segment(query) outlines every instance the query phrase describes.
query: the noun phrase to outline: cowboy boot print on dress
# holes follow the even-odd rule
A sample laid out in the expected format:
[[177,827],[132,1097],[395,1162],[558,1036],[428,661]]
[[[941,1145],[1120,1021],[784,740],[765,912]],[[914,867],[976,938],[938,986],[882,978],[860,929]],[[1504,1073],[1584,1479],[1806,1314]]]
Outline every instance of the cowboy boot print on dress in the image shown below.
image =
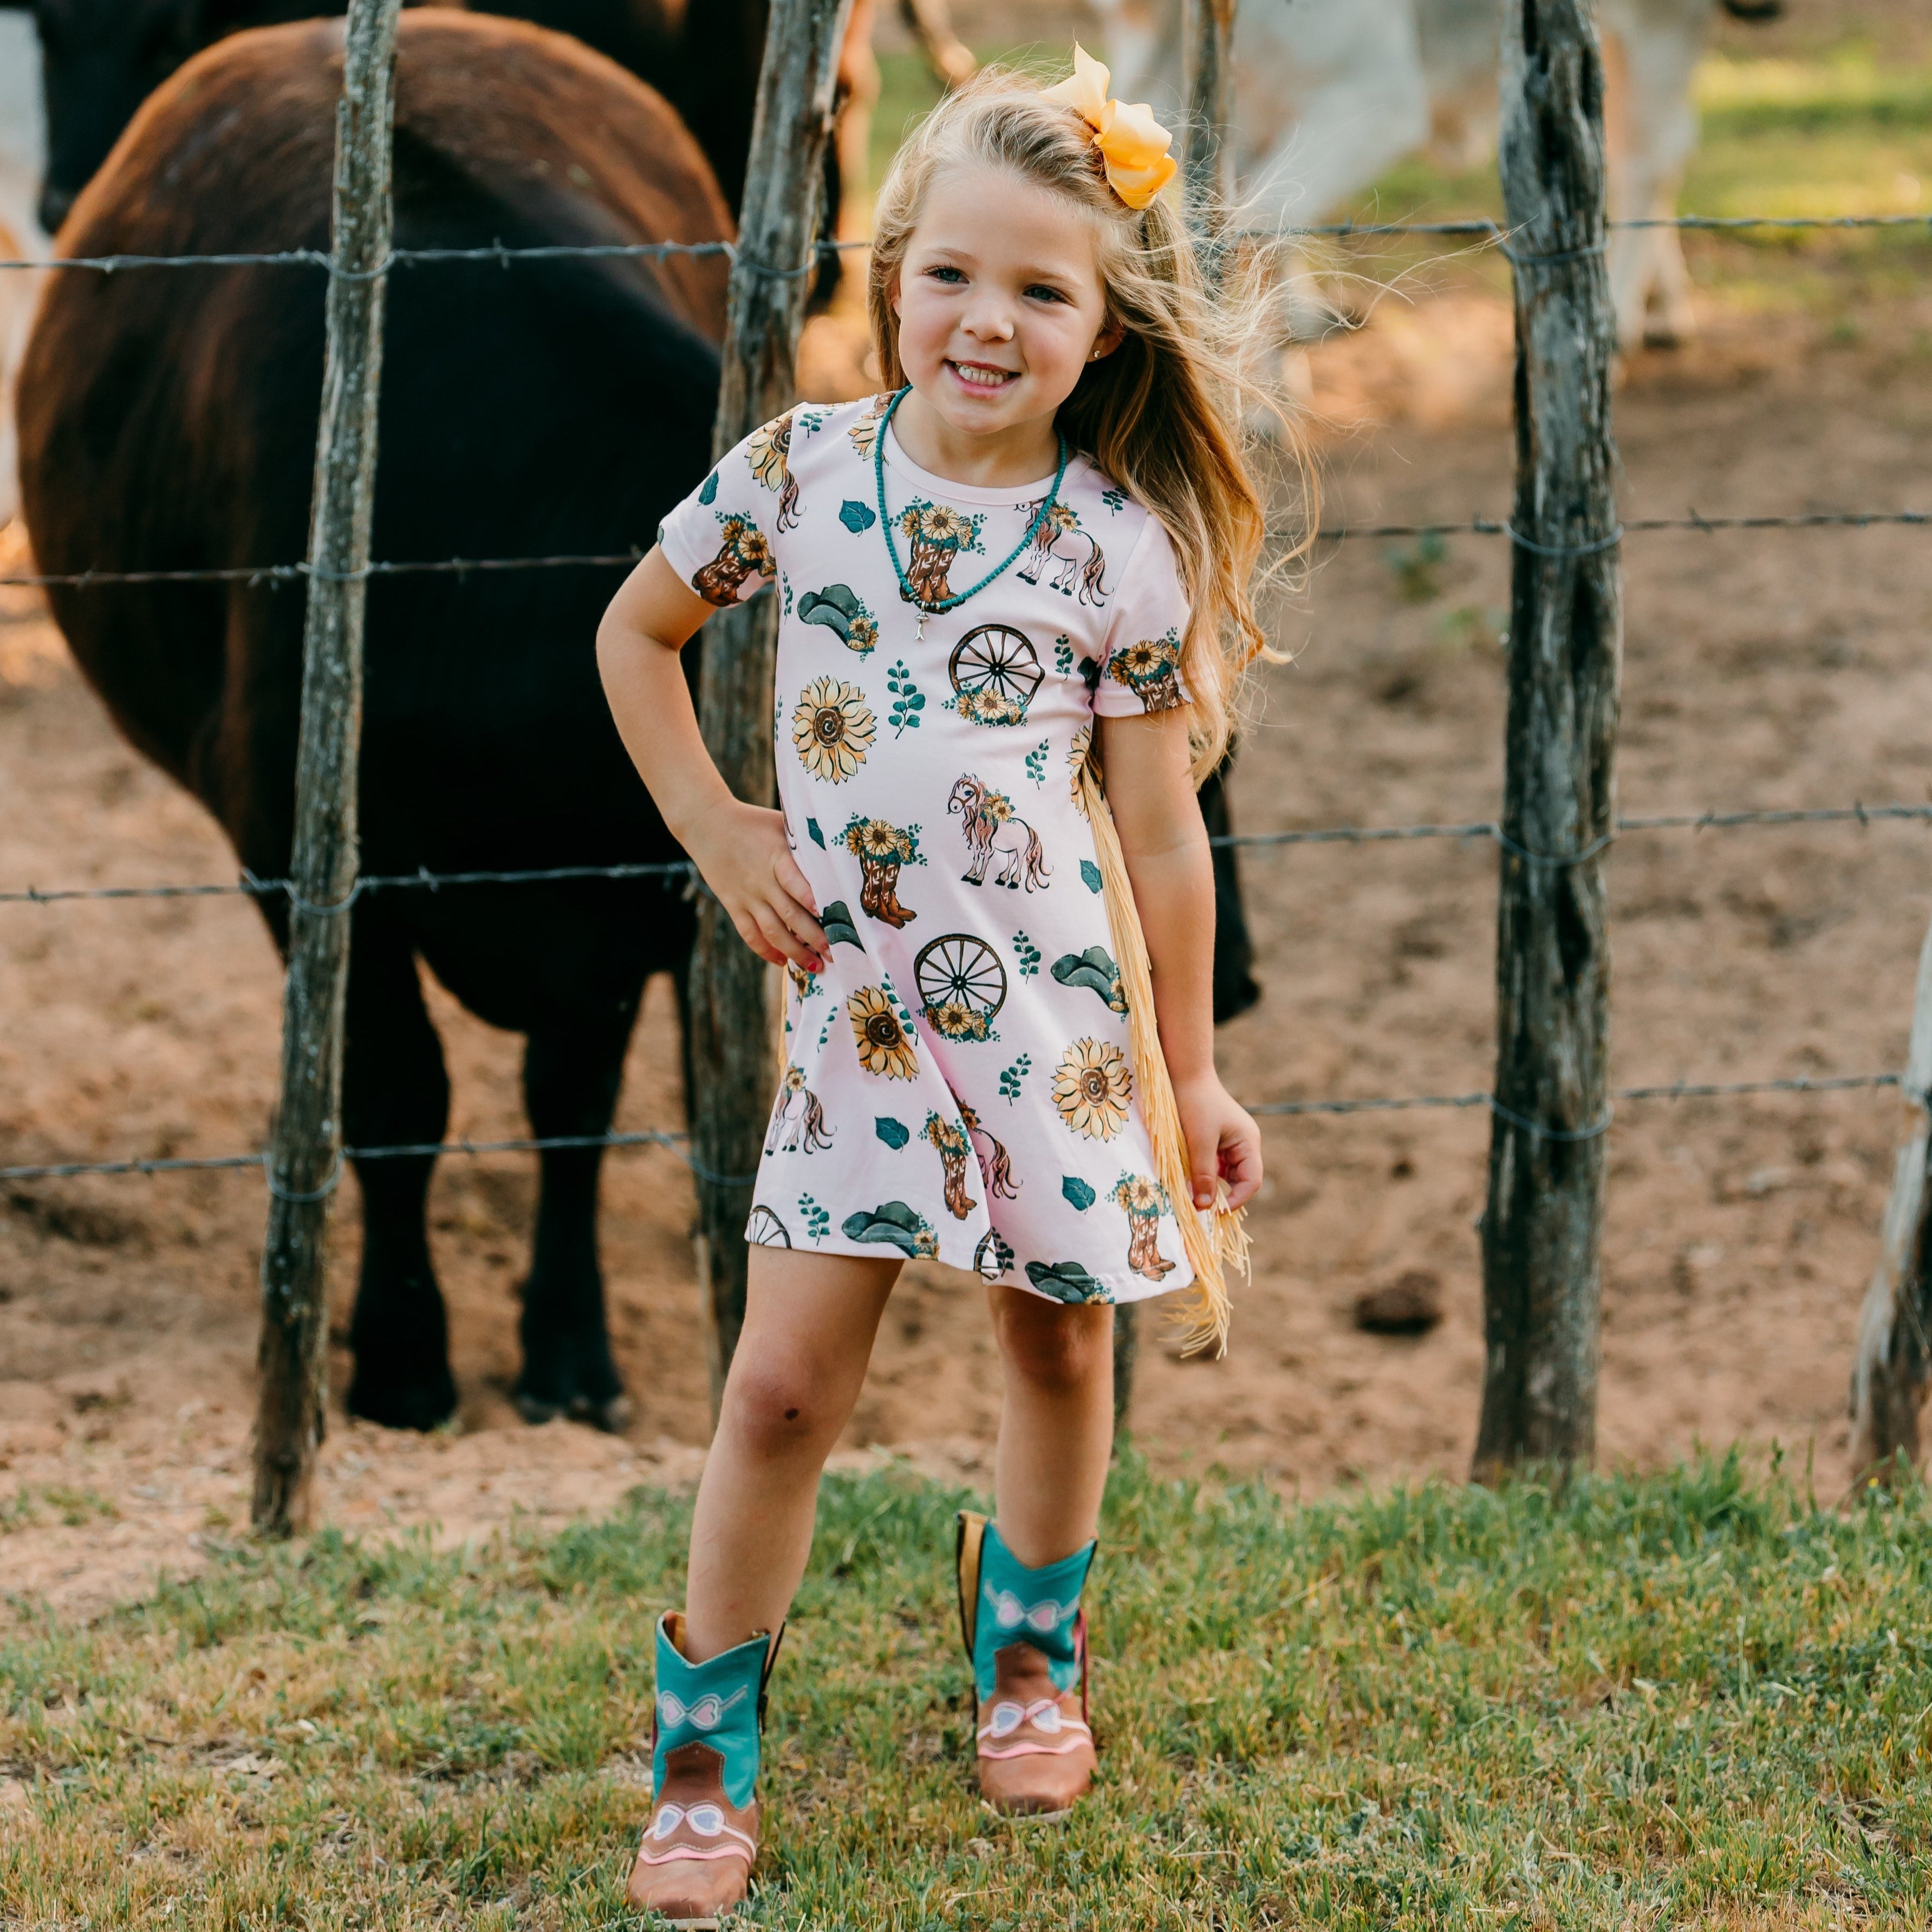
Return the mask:
[[1034,1570],[1021,1564],[1001,1541],[995,1525],[970,1511],[959,1515],[957,1567],[962,1629],[974,1678],[977,1766],[982,1795],[999,1811],[1053,1817],[1062,1816],[1087,1790],[1097,1765],[1088,1712],[1088,1675],[1085,1618],[1078,1600],[1097,1546],[1093,1544],[1058,1562]]
[[778,1643],[761,1634],[700,1665],[686,1660],[682,1616],[673,1611],[662,1616],[657,1628],[656,1713],[652,1740],[653,1808],[652,1818],[631,1873],[626,1896],[631,1905],[656,1911],[680,1928],[710,1928],[744,1899],[758,1850],[758,1809],[755,1798],[765,1689]]

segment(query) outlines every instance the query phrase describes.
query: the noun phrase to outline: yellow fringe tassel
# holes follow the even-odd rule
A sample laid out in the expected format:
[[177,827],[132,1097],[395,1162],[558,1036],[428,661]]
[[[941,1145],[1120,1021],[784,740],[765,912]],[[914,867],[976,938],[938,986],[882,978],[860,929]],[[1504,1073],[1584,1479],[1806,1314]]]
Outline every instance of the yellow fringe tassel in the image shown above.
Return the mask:
[[1210,1349],[1217,1358],[1225,1353],[1232,1312],[1226,1271],[1232,1268],[1246,1278],[1250,1272],[1250,1246],[1243,1211],[1228,1209],[1225,1184],[1216,1178],[1216,1206],[1208,1212],[1195,1210],[1186,1143],[1158,1034],[1149,958],[1124,856],[1093,752],[1081,770],[1082,800],[1093,828],[1111,932],[1126,1006],[1132,1061],[1160,1180],[1174,1213],[1195,1280],[1186,1299],[1172,1312],[1181,1328],[1184,1355]]

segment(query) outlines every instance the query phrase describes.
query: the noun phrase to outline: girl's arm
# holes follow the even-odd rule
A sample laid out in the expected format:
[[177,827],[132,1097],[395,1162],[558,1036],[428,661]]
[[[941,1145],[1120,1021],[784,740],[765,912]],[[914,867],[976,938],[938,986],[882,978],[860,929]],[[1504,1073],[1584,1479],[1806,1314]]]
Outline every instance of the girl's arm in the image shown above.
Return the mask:
[[1190,778],[1186,712],[1177,709],[1141,716],[1100,716],[1097,720],[1106,790],[1149,954],[1160,1036],[1188,1146],[1195,1206],[1213,1206],[1216,1175],[1227,1183],[1231,1207],[1241,1207],[1259,1190],[1262,1170],[1258,1126],[1221,1085],[1214,1060],[1212,993],[1214,895],[1209,847]]
[[816,918],[813,893],[788,848],[782,812],[743,803],[730,793],[704,746],[678,652],[712,610],[680,578],[655,547],[622,586],[599,625],[596,650],[604,688],[620,735],[674,838],[683,847],[752,951],[772,964],[790,961],[809,970],[819,970],[826,941]]

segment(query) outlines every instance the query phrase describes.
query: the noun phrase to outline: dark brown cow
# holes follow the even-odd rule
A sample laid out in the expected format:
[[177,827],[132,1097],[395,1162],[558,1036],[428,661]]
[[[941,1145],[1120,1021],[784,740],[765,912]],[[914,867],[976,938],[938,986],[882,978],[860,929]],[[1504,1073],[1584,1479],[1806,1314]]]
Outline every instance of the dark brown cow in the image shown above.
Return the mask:
[[[614,552],[651,543],[661,515],[705,473],[716,395],[724,265],[604,260],[400,268],[390,277],[374,551],[384,560]],[[38,560],[47,572],[188,568],[295,560],[304,554],[322,355],[323,278],[309,268],[237,268],[52,276],[20,384],[22,495]],[[580,569],[376,580],[370,588],[360,808],[364,870],[374,874],[665,860],[678,856],[622,750],[598,685],[592,640],[612,574]],[[544,1136],[606,1132],[646,975],[686,970],[692,918],[681,890],[651,881],[394,891],[365,896],[353,910],[344,1124],[352,1146],[436,1142],[445,1132],[448,1084],[418,981],[418,959],[484,1020],[528,1036],[525,1088],[532,1128]],[[398,246],[716,240],[732,232],[725,206],[695,143],[659,96],[572,39],[499,18],[425,9],[404,15],[399,43],[395,152]],[[321,20],[234,36],[194,58],[150,98],[77,203],[62,239],[67,253],[160,254],[326,248],[341,22]],[[248,868],[278,875],[289,858],[304,600],[300,588],[235,584],[55,590],[54,612],[80,663],[130,740],[208,806]],[[424,1218],[429,1160],[360,1162],[366,1243],[353,1318],[351,1411],[393,1425],[432,1426],[456,1403]],[[622,1397],[608,1342],[594,1218],[599,1160],[594,1150],[544,1156],[517,1394],[526,1413],[616,1420]],[[263,902],[279,944],[286,908]]]

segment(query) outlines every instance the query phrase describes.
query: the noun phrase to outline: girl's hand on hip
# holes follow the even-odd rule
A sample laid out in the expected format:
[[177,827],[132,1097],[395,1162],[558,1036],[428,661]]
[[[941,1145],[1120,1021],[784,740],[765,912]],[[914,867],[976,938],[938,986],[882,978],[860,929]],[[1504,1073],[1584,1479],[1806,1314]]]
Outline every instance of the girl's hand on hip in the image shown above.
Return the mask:
[[822,970],[827,942],[818,921],[812,890],[792,855],[781,812],[747,805],[732,797],[713,808],[688,830],[683,842],[704,882],[724,906],[742,940],[758,956],[774,965],[790,962],[812,973]]
[[1210,1074],[1175,1088],[1175,1098],[1189,1151],[1190,1172],[1194,1207],[1202,1210],[1214,1206],[1216,1180],[1226,1184],[1229,1209],[1244,1207],[1258,1192],[1263,1178],[1259,1130],[1255,1120],[1229,1095],[1216,1076]]

